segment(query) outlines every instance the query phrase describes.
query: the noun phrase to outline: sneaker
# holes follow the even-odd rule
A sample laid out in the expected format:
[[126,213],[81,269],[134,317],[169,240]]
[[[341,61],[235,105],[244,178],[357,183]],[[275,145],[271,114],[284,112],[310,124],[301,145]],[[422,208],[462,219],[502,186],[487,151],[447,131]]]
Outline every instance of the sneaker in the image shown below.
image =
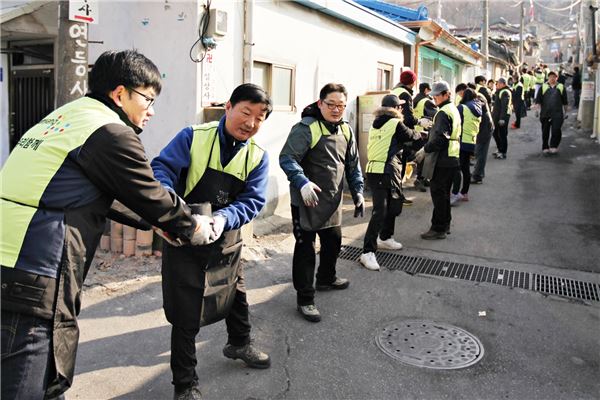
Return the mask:
[[451,193],[450,196],[450,205],[454,205],[462,199],[462,195],[459,193],[455,194]]
[[297,309],[302,316],[308,321],[313,322],[319,322],[321,319],[321,315],[315,305],[311,304],[311,305],[302,306],[298,305]]
[[512,125],[511,123],[511,129],[518,129],[519,127],[518,128],[514,122]]
[[332,283],[328,284],[321,284],[317,283],[316,286],[316,290],[320,291],[337,290],[342,290],[348,288],[349,284],[349,280],[344,278],[336,278]]
[[429,240],[444,239],[446,238],[446,233],[444,232],[438,232],[430,229],[428,232],[421,234],[421,238],[425,240]]
[[483,183],[483,179],[480,177],[473,176],[471,180],[471,184],[481,184]]
[[403,245],[399,242],[396,241],[392,238],[391,237],[385,240],[383,240],[378,237],[377,240],[377,244],[378,248],[390,250],[399,250],[403,248]]
[[545,156],[549,155],[550,151],[549,149],[543,149],[542,152],[543,155]]
[[228,343],[223,349],[223,355],[228,358],[236,360],[236,359],[240,359],[245,362],[247,366],[254,368],[265,369],[270,367],[270,359],[269,355],[257,349],[252,342],[242,346],[234,346]]
[[406,206],[411,206],[413,204],[413,200],[412,199],[404,198],[403,201],[403,205]]
[[426,192],[427,190],[426,186],[425,185],[424,179],[416,179],[414,182],[414,189],[419,191],[422,192]]
[[375,253],[371,252],[367,253],[364,253],[360,256],[359,261],[366,269],[374,271],[379,271],[380,267],[376,259]]
[[202,396],[197,381],[191,386],[179,391],[175,388],[173,400],[201,400]]
[[499,153],[497,157],[495,158],[498,159],[506,159],[507,157],[505,153]]
[[461,196],[460,201],[467,202],[469,201],[469,198],[468,193],[464,193],[466,194],[461,194],[462,198]]
[[498,152],[493,152],[492,155],[494,158],[497,158],[501,153],[497,151]]
[[552,146],[549,150],[549,153],[553,155],[557,154],[558,152],[558,148],[553,148]]

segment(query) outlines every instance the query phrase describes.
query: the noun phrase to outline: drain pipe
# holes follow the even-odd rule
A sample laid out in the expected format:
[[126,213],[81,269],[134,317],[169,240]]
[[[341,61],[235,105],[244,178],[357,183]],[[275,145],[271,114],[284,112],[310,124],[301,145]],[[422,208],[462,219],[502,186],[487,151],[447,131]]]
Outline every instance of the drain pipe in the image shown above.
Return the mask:
[[418,77],[419,71],[419,50],[420,46],[421,46],[433,43],[440,37],[442,33],[442,29],[440,29],[435,32],[434,33],[434,37],[430,40],[417,42],[415,45],[415,53],[414,72],[417,77]]
[[244,22],[243,45],[243,66],[242,64],[243,83],[252,83],[253,54],[253,48],[254,44],[253,39],[253,24],[254,0],[244,0],[243,4],[244,10]]

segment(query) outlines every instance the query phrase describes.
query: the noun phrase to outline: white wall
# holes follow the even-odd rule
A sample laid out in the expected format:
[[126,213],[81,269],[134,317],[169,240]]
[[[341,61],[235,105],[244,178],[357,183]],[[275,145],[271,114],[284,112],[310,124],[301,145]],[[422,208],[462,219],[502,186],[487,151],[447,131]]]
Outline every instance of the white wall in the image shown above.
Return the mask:
[[[9,70],[8,65],[8,54],[0,54],[2,73],[2,80],[0,83],[0,168],[4,165],[9,153],[9,100],[8,85],[9,79],[8,74]],[[6,48],[6,43],[2,42],[2,48]]]
[[141,136],[149,157],[154,157],[180,129],[199,121],[197,117],[200,110],[196,95],[200,66],[190,60],[189,49],[198,37],[199,8],[196,1],[150,2],[112,2],[99,1],[99,24],[90,26],[89,41],[102,41],[102,44],[90,44],[89,59],[92,64],[103,51],[112,49],[119,50],[135,48],[154,62],[163,75],[163,89],[154,106],[156,114],[149,122]]

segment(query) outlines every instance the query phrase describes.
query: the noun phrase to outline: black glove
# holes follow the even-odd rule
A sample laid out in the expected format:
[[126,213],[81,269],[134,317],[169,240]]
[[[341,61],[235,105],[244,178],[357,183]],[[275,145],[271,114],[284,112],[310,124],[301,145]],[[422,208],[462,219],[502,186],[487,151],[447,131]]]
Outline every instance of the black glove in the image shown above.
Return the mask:
[[364,202],[364,198],[362,194],[357,194],[355,204],[354,218],[356,218],[360,216],[361,218],[364,217],[364,207],[365,209]]

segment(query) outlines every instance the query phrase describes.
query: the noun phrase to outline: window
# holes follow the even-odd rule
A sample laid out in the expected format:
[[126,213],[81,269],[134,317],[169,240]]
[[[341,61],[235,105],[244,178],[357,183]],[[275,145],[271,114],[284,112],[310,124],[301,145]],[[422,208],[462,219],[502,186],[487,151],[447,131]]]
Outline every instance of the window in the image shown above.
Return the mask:
[[260,61],[255,61],[253,64],[252,81],[266,90],[272,98],[274,110],[287,111],[293,111],[295,108],[295,94],[294,90],[295,86],[295,68],[291,66]]
[[389,90],[394,86],[392,81],[393,77],[393,67],[392,65],[379,62],[377,69],[377,86],[376,90],[382,91],[383,90]]
[[419,77],[421,82],[426,82],[433,86],[434,80],[434,60],[427,58],[421,58],[421,67]]

